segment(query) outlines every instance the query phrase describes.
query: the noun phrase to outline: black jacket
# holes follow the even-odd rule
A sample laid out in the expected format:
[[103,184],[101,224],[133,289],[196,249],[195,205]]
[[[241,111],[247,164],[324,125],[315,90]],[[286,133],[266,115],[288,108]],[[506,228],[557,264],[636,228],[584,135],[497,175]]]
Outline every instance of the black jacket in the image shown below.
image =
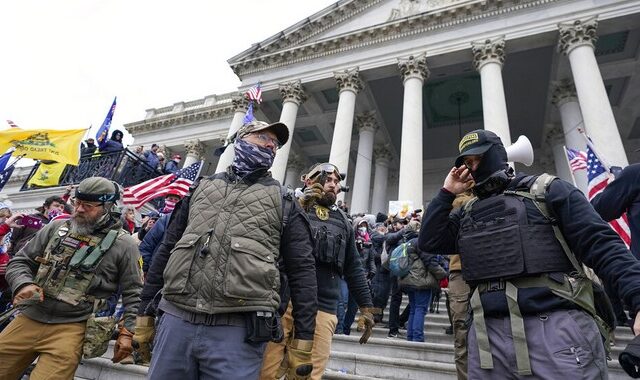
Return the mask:
[[627,218],[631,235],[631,251],[637,259],[640,259],[640,164],[633,164],[626,167],[615,180],[608,185],[603,191],[592,199],[591,203],[595,209],[605,221],[611,221],[621,217],[623,213],[627,212]]
[[[593,269],[609,288],[614,290],[627,304],[634,313],[640,310],[640,263],[629,252],[620,238],[596,212],[581,192],[572,185],[556,178],[550,185],[546,195],[546,202],[550,210],[555,217],[567,243],[578,259]],[[427,208],[420,233],[419,244],[421,250],[441,254],[449,254],[457,252],[457,239],[462,209],[458,209],[452,212],[452,203],[456,196],[442,188]],[[542,288],[519,289],[519,305],[523,314],[530,314],[564,308],[573,308],[571,304],[552,295],[549,291]],[[482,298],[483,307],[487,315],[504,315],[509,313],[504,292],[497,291],[484,294]],[[544,223],[545,219],[532,202],[525,199],[528,219],[533,223]],[[514,187],[525,175],[519,174],[509,187]]]
[[[315,260],[312,253],[311,233],[308,220],[297,202],[291,201],[293,205],[287,225],[283,232],[280,247],[280,253],[288,279],[293,307],[293,314],[295,322],[295,335],[297,339],[312,340],[315,328],[315,320],[317,309],[317,288],[315,272]],[[155,253],[147,274],[146,282],[141,297],[140,314],[144,313],[149,303],[162,288],[164,284],[163,273],[173,248],[182,235],[188,223],[190,195],[179,202],[173,212],[163,240]],[[252,174],[243,179],[249,181],[257,179]],[[230,181],[227,173],[224,178]]]

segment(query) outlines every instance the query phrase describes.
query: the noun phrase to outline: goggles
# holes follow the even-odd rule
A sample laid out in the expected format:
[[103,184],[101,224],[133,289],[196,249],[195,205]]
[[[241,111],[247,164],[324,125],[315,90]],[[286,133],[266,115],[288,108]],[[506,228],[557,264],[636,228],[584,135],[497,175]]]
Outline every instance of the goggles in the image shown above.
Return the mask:
[[304,181],[307,179],[312,179],[323,173],[328,173],[326,174],[334,173],[338,177],[338,181],[343,179],[338,169],[335,165],[328,163],[322,163],[317,165],[316,165],[305,175],[301,176],[301,180]]

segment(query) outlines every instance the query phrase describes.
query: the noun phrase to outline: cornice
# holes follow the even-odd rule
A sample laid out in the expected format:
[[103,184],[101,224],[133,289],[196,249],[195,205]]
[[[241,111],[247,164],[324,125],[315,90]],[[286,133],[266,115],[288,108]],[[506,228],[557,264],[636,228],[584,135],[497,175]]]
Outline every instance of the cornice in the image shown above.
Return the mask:
[[218,120],[232,117],[236,111],[236,107],[230,102],[223,105],[217,105],[174,113],[163,114],[159,116],[123,125],[127,131],[135,137],[139,134],[160,129],[168,128],[177,125],[183,125],[189,123]]
[[503,15],[509,13],[560,1],[562,0],[499,0],[495,1],[477,0],[472,3],[465,3],[459,7],[444,10],[440,9],[401,19],[391,21],[371,27],[313,42],[287,48],[274,52],[270,52],[230,64],[234,72],[239,76],[250,74],[348,51],[372,45],[459,25],[466,23]]

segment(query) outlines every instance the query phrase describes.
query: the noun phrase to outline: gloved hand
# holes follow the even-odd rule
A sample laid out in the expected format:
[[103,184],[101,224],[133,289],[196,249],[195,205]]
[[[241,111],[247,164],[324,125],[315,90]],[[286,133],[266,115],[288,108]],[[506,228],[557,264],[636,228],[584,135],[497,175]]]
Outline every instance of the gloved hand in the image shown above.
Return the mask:
[[621,366],[630,377],[635,378],[640,378],[640,335],[634,338],[627,346],[623,352],[619,356],[619,362]]
[[313,369],[313,365],[311,359],[312,353],[313,341],[309,340],[302,340],[294,339],[287,344],[287,351],[285,356],[276,375],[276,379],[279,379],[286,374],[286,379],[291,380],[304,380],[309,379]]
[[315,183],[310,186],[306,187],[304,190],[303,196],[300,200],[302,207],[306,208],[313,204],[313,203],[319,199],[321,199],[324,193],[324,188],[320,183]]
[[153,341],[155,333],[155,318],[150,316],[137,316],[136,321],[136,329],[133,337],[134,345],[136,345],[136,351],[140,359],[142,365],[149,365],[151,358],[151,344]]
[[132,354],[133,350],[132,343],[132,338],[134,334],[127,330],[126,328],[122,327],[120,331],[119,335],[114,346],[114,355],[112,359],[112,363],[118,363],[128,356]]
[[362,344],[366,343],[370,337],[372,333],[372,328],[374,327],[375,323],[373,318],[373,314],[375,310],[374,308],[364,307],[360,309],[360,316],[358,320],[358,326],[364,326],[364,331],[359,341],[361,345]]
[[42,288],[34,284],[30,284],[24,286],[18,290],[13,299],[13,305],[25,305],[38,303],[44,301],[44,292]]

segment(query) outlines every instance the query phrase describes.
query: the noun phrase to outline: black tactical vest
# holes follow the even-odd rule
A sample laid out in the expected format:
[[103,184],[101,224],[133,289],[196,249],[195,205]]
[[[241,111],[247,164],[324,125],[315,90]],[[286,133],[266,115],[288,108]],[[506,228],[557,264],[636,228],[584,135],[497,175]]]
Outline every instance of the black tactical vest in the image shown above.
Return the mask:
[[500,194],[499,195],[476,201],[465,208],[461,221],[458,240],[458,247],[462,263],[463,278],[472,285],[485,281],[507,279],[552,272],[571,272],[573,267],[556,238],[550,222],[533,224],[529,222],[524,198],[520,196]]
[[344,215],[336,208],[329,209],[329,216],[327,220],[323,220],[318,217],[315,206],[307,214],[310,220],[313,233],[314,245],[314,252],[317,262],[331,265],[335,265],[337,272],[342,275],[345,261],[346,249],[348,243],[350,223],[348,224]]

